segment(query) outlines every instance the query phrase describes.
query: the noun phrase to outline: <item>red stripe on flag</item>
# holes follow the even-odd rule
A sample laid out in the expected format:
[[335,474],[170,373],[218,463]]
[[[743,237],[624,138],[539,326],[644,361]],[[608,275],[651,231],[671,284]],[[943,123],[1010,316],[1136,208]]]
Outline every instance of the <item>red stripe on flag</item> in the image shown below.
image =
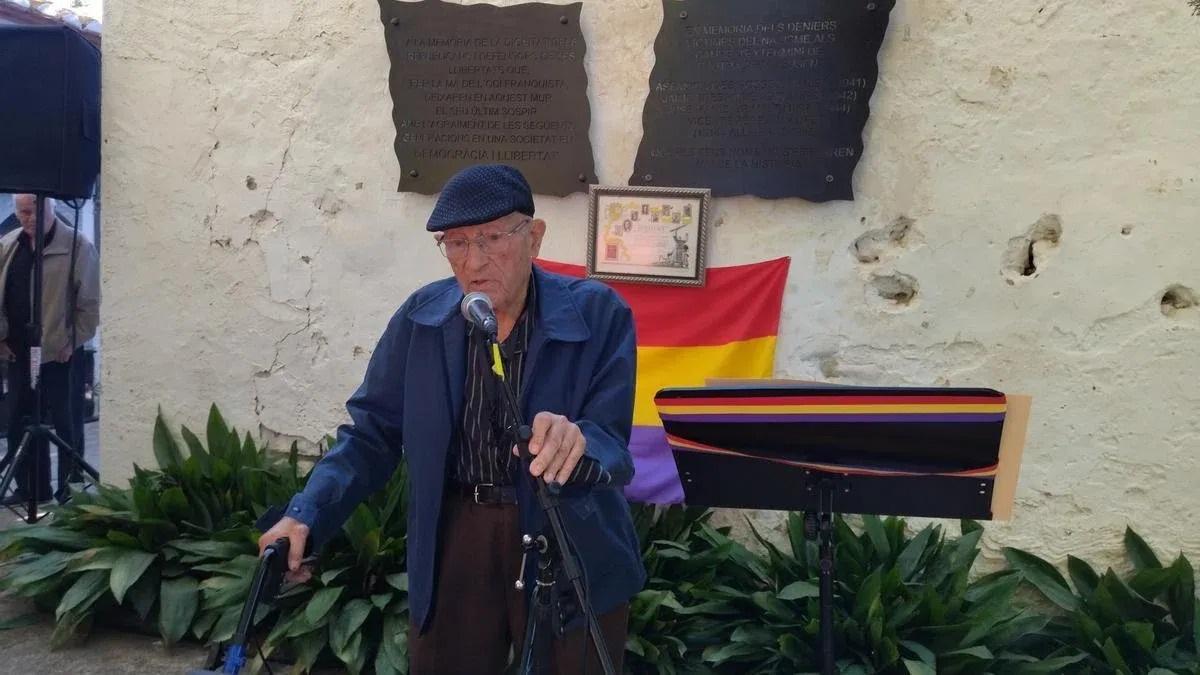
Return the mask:
[[[692,346],[721,345],[733,342],[777,335],[790,258],[784,258],[753,264],[707,269],[705,287],[685,287],[605,281],[631,306],[637,330],[637,345],[642,346]],[[586,276],[586,267],[540,259],[535,262],[547,271],[579,278]]]

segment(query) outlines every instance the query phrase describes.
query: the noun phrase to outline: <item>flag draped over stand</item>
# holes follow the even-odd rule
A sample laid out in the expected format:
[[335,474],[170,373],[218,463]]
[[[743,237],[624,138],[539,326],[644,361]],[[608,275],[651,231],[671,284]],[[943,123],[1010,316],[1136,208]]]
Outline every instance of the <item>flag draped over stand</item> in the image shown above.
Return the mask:
[[[635,466],[635,476],[625,493],[631,501],[664,504],[683,502],[683,490],[654,401],[657,391],[669,387],[703,386],[709,378],[767,378],[772,376],[781,307],[790,261],[788,257],[754,264],[708,269],[705,287],[692,287],[606,282],[630,305],[636,326],[637,362],[635,405],[630,447]],[[582,278],[587,273],[583,266],[540,260],[536,263],[548,271]]]

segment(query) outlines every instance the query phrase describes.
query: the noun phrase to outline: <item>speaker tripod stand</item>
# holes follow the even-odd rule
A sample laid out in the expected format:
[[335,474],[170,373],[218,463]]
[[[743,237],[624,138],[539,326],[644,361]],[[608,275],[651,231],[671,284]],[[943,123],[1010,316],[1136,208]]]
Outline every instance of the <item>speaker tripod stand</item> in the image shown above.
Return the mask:
[[[67,460],[90,476],[95,484],[99,482],[99,474],[73,447],[58,436],[50,426],[44,423],[43,387],[39,386],[42,357],[42,306],[46,195],[37,193],[36,198],[32,291],[29,332],[29,386],[32,391],[34,403],[31,423],[25,426],[22,438],[15,451],[10,448],[5,459],[7,464],[0,482],[0,497],[6,496],[18,469],[26,468],[23,460],[28,454],[33,464],[26,497],[24,520],[30,524],[38,522],[45,514],[38,511],[39,496],[37,492],[38,464],[42,459],[39,449],[48,443],[58,447],[60,461]],[[75,260],[73,242],[70,269],[72,281],[68,286],[70,314],[68,319],[74,323],[74,295],[73,280]],[[66,396],[70,398],[71,380],[69,373]],[[65,498],[67,486],[59,485],[59,491]],[[14,392],[9,393],[20,398],[25,392]],[[59,475],[66,476],[70,475],[60,467]]]

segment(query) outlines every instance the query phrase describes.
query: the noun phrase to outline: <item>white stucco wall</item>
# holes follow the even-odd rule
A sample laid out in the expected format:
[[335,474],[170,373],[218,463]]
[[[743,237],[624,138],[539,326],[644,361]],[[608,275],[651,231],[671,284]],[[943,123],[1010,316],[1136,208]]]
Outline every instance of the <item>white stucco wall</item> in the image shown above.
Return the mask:
[[[1200,292],[1200,50],[1200,23],[1184,0],[1133,2],[900,0],[880,56],[881,68],[853,203],[717,199],[709,264],[717,266],[793,256],[777,360],[777,374],[852,383],[982,385],[1036,396],[1014,521],[989,527],[989,546],[1016,545],[1051,555],[1114,556],[1127,522],[1165,552],[1199,554],[1200,310],[1185,287],[1164,311],[1161,298],[1176,283]],[[199,425],[214,400],[239,427],[315,440],[334,429],[388,316],[412,289],[448,271],[422,227],[434,200],[393,191],[398,180],[382,27],[374,0],[156,3],[113,0],[107,8],[104,58],[105,200],[103,470],[115,481],[151,459],[150,428],[158,404],[176,421]],[[602,183],[622,183],[633,168],[661,8],[656,0],[587,0],[583,12],[597,170]],[[539,214],[550,222],[544,256],[579,263],[585,259],[586,200],[578,196],[538,199]],[[1036,273],[1020,275],[1032,243]],[[908,303],[888,300],[912,287],[917,291]]]

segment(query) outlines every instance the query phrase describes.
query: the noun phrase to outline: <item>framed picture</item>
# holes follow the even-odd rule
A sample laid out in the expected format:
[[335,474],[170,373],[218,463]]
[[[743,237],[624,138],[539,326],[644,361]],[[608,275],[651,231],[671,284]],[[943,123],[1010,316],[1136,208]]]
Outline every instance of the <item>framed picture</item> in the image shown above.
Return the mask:
[[608,186],[591,185],[589,194],[588,277],[607,280],[687,286],[703,286],[705,282],[708,218],[711,193],[709,189]]

